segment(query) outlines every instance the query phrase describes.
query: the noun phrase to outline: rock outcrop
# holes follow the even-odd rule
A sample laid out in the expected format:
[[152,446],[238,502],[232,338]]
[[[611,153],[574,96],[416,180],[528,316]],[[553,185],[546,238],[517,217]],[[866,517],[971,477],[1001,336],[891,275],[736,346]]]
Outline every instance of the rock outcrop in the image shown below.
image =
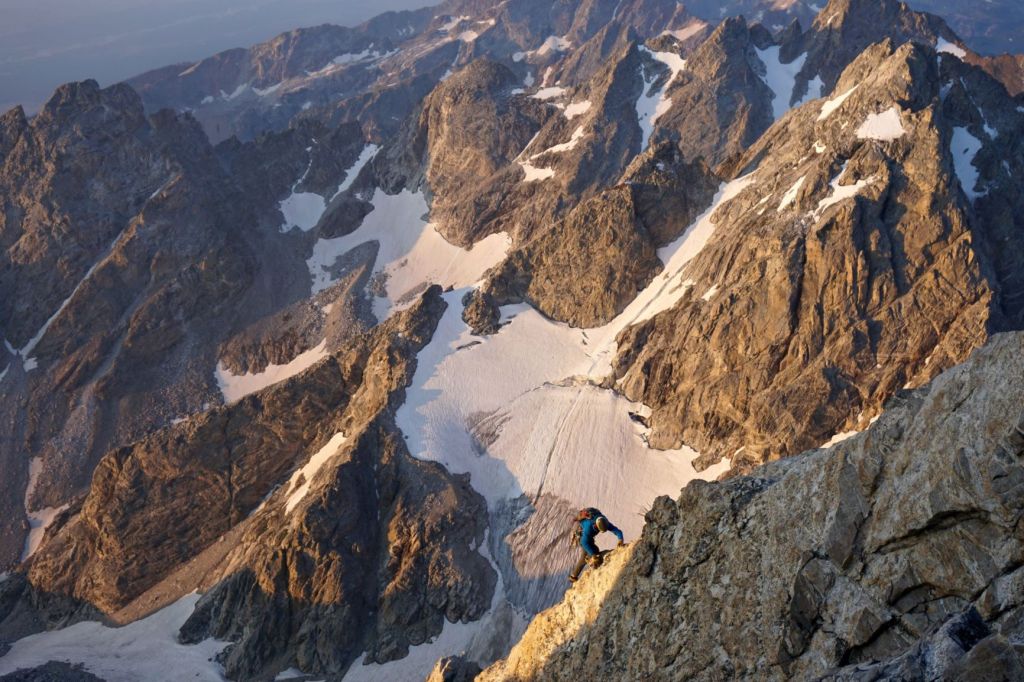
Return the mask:
[[642,538],[625,552],[616,552],[606,566],[586,573],[561,604],[537,616],[508,658],[483,671],[480,680],[661,679],[1015,679],[1021,669],[1020,639],[1024,597],[1020,576],[1023,545],[1016,529],[1024,512],[1024,425],[1018,396],[1024,388],[1024,333],[998,334],[964,364],[944,373],[925,387],[901,393],[867,431],[829,449],[812,450],[721,483],[692,482],[675,501],[661,497],[648,514]]

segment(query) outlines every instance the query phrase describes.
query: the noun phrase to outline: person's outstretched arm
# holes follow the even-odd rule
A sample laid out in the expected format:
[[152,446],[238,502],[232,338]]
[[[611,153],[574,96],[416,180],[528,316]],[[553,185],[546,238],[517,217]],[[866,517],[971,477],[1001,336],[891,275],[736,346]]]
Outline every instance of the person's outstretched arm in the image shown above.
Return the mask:
[[622,531],[613,524],[607,518],[602,516],[599,520],[598,529],[602,531],[607,531],[612,533],[617,537],[620,544],[624,544],[624,537]]

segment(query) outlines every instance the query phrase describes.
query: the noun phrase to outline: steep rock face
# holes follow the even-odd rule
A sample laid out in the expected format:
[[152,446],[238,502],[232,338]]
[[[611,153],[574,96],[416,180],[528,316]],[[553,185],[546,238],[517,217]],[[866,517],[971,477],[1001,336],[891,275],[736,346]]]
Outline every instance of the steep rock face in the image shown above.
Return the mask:
[[[16,355],[2,378],[8,399],[0,410],[8,427],[0,444],[0,465],[6,478],[26,489],[28,457],[43,457],[45,466],[31,500],[5,495],[0,548],[3,563],[19,557],[24,536],[19,508],[58,507],[85,483],[103,450],[139,436],[190,398],[202,402],[203,387],[182,390],[190,369],[183,347],[200,335],[210,313],[236,299],[250,279],[253,263],[247,248],[230,248],[232,223],[252,217],[243,206],[236,206],[212,150],[193,121],[163,113],[147,119],[137,96],[124,85],[101,91],[93,81],[63,86],[30,124],[17,114],[6,117],[5,138],[11,143],[0,168],[0,241],[2,245],[0,324],[8,351]],[[119,406],[118,401],[142,388],[152,394]]]
[[[971,104],[950,90],[943,99],[935,52],[907,44],[894,52],[883,44],[869,50],[845,72],[831,101],[810,103],[787,115],[747,152],[739,167],[753,169],[736,198],[720,203],[709,217],[716,236],[686,269],[689,289],[672,309],[625,331],[619,339],[618,384],[628,396],[652,406],[653,445],[670,448],[684,441],[703,452],[703,464],[728,456],[740,468],[818,445],[840,431],[862,428],[900,386],[920,384],[981,346],[991,328],[1015,327],[1019,281],[1009,264],[1019,262],[1023,248],[1011,206],[1021,201],[1012,179],[1017,158],[982,129],[978,106],[1007,130],[1024,123],[1010,99],[982,73],[942,56],[943,69],[955,69],[971,93],[987,93],[983,104]],[[967,131],[982,150],[965,158],[960,140]],[[867,125],[888,117],[889,129]]]
[[653,245],[642,224],[637,218],[631,190],[625,186],[608,191],[583,203],[556,227],[521,248],[503,264],[502,269],[491,282],[492,292],[499,301],[521,299],[528,300],[548,315],[580,327],[595,326],[614,317],[660,269]]
[[[830,91],[846,67],[867,47],[887,38],[897,45],[907,42],[916,42],[933,46],[940,38],[954,43],[959,41],[956,35],[938,15],[912,11],[908,5],[898,0],[831,0],[817,16],[810,29],[791,46],[785,46],[795,53],[806,52],[807,56],[801,75],[809,81],[817,75],[824,84],[823,93]],[[811,96],[819,96],[818,92],[811,92]]]
[[416,304],[299,376],[108,454],[98,466],[88,497],[50,528],[46,544],[31,561],[25,598],[50,619],[89,616],[94,608],[111,615],[232,530],[242,528],[240,542],[202,584],[208,591],[182,630],[182,642],[196,642],[211,636],[234,640],[221,659],[229,676],[248,680],[295,666],[312,673],[343,673],[363,650],[369,661],[384,662],[407,655],[408,648],[440,634],[444,621],[475,621],[489,608],[496,581],[494,570],[476,549],[482,544],[487,516],[483,501],[462,478],[451,476],[439,466],[410,458],[392,417],[415,367],[415,353],[428,342],[445,306],[435,286]]
[[439,222],[446,237],[455,244],[468,245],[486,235],[495,215],[501,213],[508,185],[514,185],[514,170],[508,166],[527,145],[554,112],[538,100],[514,96],[514,91],[519,84],[515,74],[500,64],[482,60],[475,62],[439,86],[425,101],[416,136],[410,143],[415,148],[423,148],[426,159],[425,178],[433,194],[432,217]]
[[[219,342],[234,331],[309,292],[301,245],[280,234],[277,199],[307,165],[308,133],[299,130],[222,150],[212,148],[193,119],[163,111],[147,118],[136,93],[123,85],[103,90],[88,82],[64,86],[29,124],[17,110],[3,119],[7,149],[0,168],[4,207],[0,215],[2,254],[0,328],[5,338],[3,389],[8,398],[0,408],[0,420],[9,425],[0,441],[0,468],[13,487],[28,494],[3,496],[6,512],[0,525],[0,560],[5,564],[22,556],[25,511],[64,505],[83,492],[98,461],[107,450],[138,440],[172,420],[220,399],[211,372]],[[28,463],[40,457],[35,485],[28,489]],[[305,281],[293,277],[300,267]]]
[[30,579],[38,589],[55,594],[66,594],[91,603],[105,611],[114,611],[155,583],[171,569],[223,534],[259,504],[271,482],[282,478],[317,435],[316,427],[328,412],[345,404],[347,383],[336,362],[331,359],[311,371],[305,381],[287,383],[263,397],[251,396],[234,406],[217,409],[106,455],[98,466],[80,514],[65,527],[33,558]]
[[643,536],[628,552],[616,552],[607,566],[588,572],[559,605],[538,616],[507,659],[482,672],[481,680],[564,680],[594,677],[621,679],[812,679],[972,679],[984,673],[988,679],[1014,679],[1023,664],[1018,647],[1024,594],[1019,577],[1024,549],[1016,529],[1024,511],[1024,439],[1018,395],[1024,388],[1024,334],[998,334],[963,365],[946,372],[927,386],[901,395],[867,432],[827,450],[817,450],[760,468],[752,475],[714,484],[693,482],[674,501],[661,497],[648,514]]
[[[474,300],[474,309],[466,312],[470,317],[480,315],[477,309],[487,297],[495,305],[526,300],[550,317],[581,327],[596,327],[613,319],[662,268],[654,249],[673,241],[709,202],[714,192],[713,173],[702,163],[686,163],[678,148],[664,142],[637,156],[625,172],[621,183],[578,205],[566,218],[520,246],[490,274],[486,288]],[[487,323],[472,323],[477,330]]]
[[366,649],[367,661],[384,662],[407,655],[408,646],[422,643],[439,634],[445,619],[453,621],[478,619],[490,604],[495,581],[493,570],[472,547],[483,539],[483,524],[453,524],[453,517],[485,519],[482,502],[463,481],[451,478],[442,468],[411,460],[392,426],[375,421],[318,474],[306,506],[287,510],[286,493],[266,504],[223,570],[224,578],[204,596],[181,632],[184,642],[197,642],[210,636],[235,640],[222,659],[229,676],[247,679],[264,672],[292,667],[318,673],[341,673]]
[[773,94],[759,73],[764,68],[755,52],[751,31],[741,17],[724,20],[703,44],[687,58],[685,70],[668,86],[665,96],[670,98],[669,109],[658,118],[656,136],[675,136],[689,159],[703,158],[711,167],[738,154],[756,140],[773,122],[771,99]]
[[1020,95],[1024,90],[1024,55],[1018,54],[1014,55],[1004,54],[992,57],[968,58],[969,62],[978,65],[1003,84],[1012,96]]
[[400,391],[412,376],[412,351],[427,342],[443,306],[436,289],[431,289],[418,307],[374,334],[383,341],[357,362],[352,354],[341,362],[363,376],[349,403],[335,413],[330,430],[345,436],[321,437],[305,467],[269,495],[254,513],[242,540],[213,577],[209,590],[182,629],[182,641],[197,642],[210,636],[235,640],[222,659],[229,676],[244,679],[293,666],[315,673],[343,673],[361,651],[367,651],[367,661],[384,662],[405,656],[410,645],[420,644],[439,634],[444,621],[477,620],[490,604],[496,577],[488,562],[474,549],[482,542],[487,518],[482,499],[460,478],[454,478],[437,465],[411,459],[391,419]]
[[[217,409],[161,431],[137,443],[108,453],[98,466],[81,511],[33,559],[29,577],[36,589],[53,595],[67,595],[109,612],[117,609],[155,583],[174,566],[193,555],[243,519],[321,435],[326,418],[344,411],[354,396],[369,393],[386,405],[388,387],[378,385],[379,377],[368,377],[364,386],[363,369],[376,344],[385,346],[397,342],[397,323],[355,343],[352,351],[341,359],[329,358],[297,378],[248,397],[234,405]],[[432,324],[430,313],[420,307],[406,316],[421,320],[420,326]],[[175,543],[163,542],[169,535],[178,539]]]
[[[6,256],[2,284],[8,295],[1,304],[0,321],[8,341],[18,349],[25,345],[70,292],[150,195],[174,175],[166,167],[178,150],[193,155],[201,145],[188,125],[157,132],[144,115],[140,101],[129,88],[123,86],[101,90],[93,80],[61,86],[29,125],[16,108],[5,119],[3,166],[1,174],[3,209],[0,213],[0,239]],[[182,136],[186,143],[172,149],[161,134]],[[99,140],[103,138],[112,153],[98,155],[90,153]],[[51,207],[34,206],[37,197],[57,194]],[[72,225],[90,220],[89,232],[73,231]]]

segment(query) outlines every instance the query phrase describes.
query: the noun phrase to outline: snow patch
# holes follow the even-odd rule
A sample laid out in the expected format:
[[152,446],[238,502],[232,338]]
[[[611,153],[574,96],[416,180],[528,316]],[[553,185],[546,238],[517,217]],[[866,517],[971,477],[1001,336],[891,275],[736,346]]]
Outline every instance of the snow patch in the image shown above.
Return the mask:
[[208,96],[204,97],[201,101],[201,105],[204,105],[212,103],[215,101],[213,96]]
[[253,92],[257,95],[261,97],[265,97],[270,95],[278,91],[284,85],[283,81],[263,89],[253,87]]
[[[291,195],[279,203],[279,209],[284,217],[284,221],[280,227],[282,234],[290,231],[293,227],[297,227],[303,231],[310,231],[319,221],[326,209],[327,202],[322,196],[312,193],[298,192],[297,188],[305,179],[312,168],[313,160],[311,155],[306,169],[292,187]],[[312,147],[306,147],[307,153],[312,151]]]
[[[579,141],[585,135],[584,126],[579,126],[573,133],[569,141],[564,143],[557,144],[539,153],[532,156],[531,158],[536,158],[548,153],[559,153],[571,150],[576,147]],[[535,171],[540,170],[547,171],[551,169],[532,169]],[[550,173],[554,174],[553,169]]]
[[857,130],[855,135],[860,139],[872,139],[882,141],[889,141],[897,139],[905,134],[905,130],[902,124],[899,110],[894,106],[882,112],[870,114]]
[[262,372],[237,375],[233,374],[227,369],[222,361],[218,362],[215,371],[215,379],[223,397],[225,404],[231,404],[250,394],[294,376],[309,368],[328,355],[326,339],[317,346],[301,353],[287,363],[279,365],[270,363]]
[[280,232],[288,232],[293,228],[297,228],[303,231],[309,231],[318,223],[326,208],[325,198],[316,193],[298,192],[293,191],[291,195],[279,203],[279,209],[285,218],[280,228]]
[[951,151],[953,158],[955,171],[965,194],[969,199],[973,200],[987,193],[986,191],[978,192],[976,188],[979,178],[979,173],[974,164],[974,160],[982,145],[981,141],[975,137],[965,127],[954,127],[951,142]]
[[572,44],[569,40],[562,36],[555,36],[553,35],[546,38],[544,41],[534,52],[539,55],[543,55],[555,51],[561,52],[570,48]]
[[717,294],[719,290],[719,286],[716,284],[711,287],[703,294],[701,298],[705,301],[709,301]]
[[293,473],[288,483],[289,496],[286,502],[286,514],[290,514],[293,509],[308,493],[313,478],[328,460],[337,454],[342,445],[346,442],[346,436],[340,432],[334,435],[319,451],[312,455],[304,466]]
[[555,173],[554,169],[548,168],[539,168],[535,167],[528,162],[520,161],[519,163],[525,174],[523,182],[528,182],[539,181],[554,177]]
[[782,63],[779,57],[781,46],[771,46],[763,50],[755,48],[758,56],[766,68],[766,73],[763,79],[773,93],[772,103],[774,118],[778,119],[789,110],[794,90],[796,77],[807,58],[806,52],[787,64]]
[[817,207],[812,214],[815,219],[819,218],[827,208],[855,196],[862,190],[874,182],[874,176],[864,179],[859,180],[852,185],[840,185],[839,182],[845,173],[848,163],[847,161],[830,183],[832,190],[830,195],[824,199],[820,200]]
[[36,667],[53,660],[82,664],[87,671],[109,682],[132,682],[139,680],[187,679],[202,682],[222,682],[224,670],[214,660],[227,643],[209,639],[195,645],[181,645],[177,641],[178,630],[192,613],[200,595],[193,593],[145,618],[121,627],[112,628],[93,621],[81,622],[62,629],[43,632],[16,640],[0,661],[0,675],[5,675],[19,669]]
[[842,442],[860,433],[860,431],[854,430],[850,431],[842,432],[836,434],[828,441],[820,446],[821,449],[828,448]]
[[320,78],[328,76],[349,66],[355,64],[371,62],[380,60],[395,54],[399,50],[394,50],[386,52],[374,51],[367,49],[357,53],[346,53],[335,57],[319,70],[313,71],[306,71],[307,75],[312,78]]
[[591,101],[587,100],[573,103],[567,106],[563,112],[564,116],[570,120],[589,111],[592,105]]
[[463,22],[471,19],[471,16],[462,15],[464,16],[452,17],[445,23],[439,27],[439,30],[445,32],[449,32]]
[[566,91],[565,87],[555,86],[542,88],[532,95],[533,99],[546,100],[556,98],[562,96]]
[[937,53],[945,53],[950,54],[962,60],[967,54],[965,50],[959,46],[945,39],[940,37],[937,41],[935,48]]
[[229,94],[224,92],[223,90],[220,90],[220,97],[226,101],[234,100],[242,94],[249,88],[249,83],[243,83],[237,87],[234,91]]
[[853,86],[853,87],[836,97],[828,100],[822,104],[821,111],[817,120],[822,121],[826,119],[848,99],[858,87],[857,85]]
[[20,559],[22,563],[32,556],[38,548],[45,534],[46,529],[60,513],[67,509],[69,505],[66,504],[56,508],[48,507],[35,511],[30,511],[30,500],[37,485],[39,476],[42,470],[42,457],[34,457],[29,462],[29,478],[24,497],[24,506],[30,527]]
[[469,43],[475,41],[479,37],[479,33],[475,31],[465,31],[461,33],[457,36],[460,41]]
[[681,42],[695,35],[707,26],[707,23],[698,19],[689,22],[681,28],[663,31],[662,35],[668,35],[672,36]]

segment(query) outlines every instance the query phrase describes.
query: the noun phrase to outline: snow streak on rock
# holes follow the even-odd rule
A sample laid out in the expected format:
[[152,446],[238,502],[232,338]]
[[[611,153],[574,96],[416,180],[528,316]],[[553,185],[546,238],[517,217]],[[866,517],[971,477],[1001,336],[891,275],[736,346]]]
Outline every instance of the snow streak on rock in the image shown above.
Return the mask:
[[349,189],[364,167],[376,154],[379,148],[376,144],[368,144],[364,148],[355,162],[346,172],[344,181],[340,184],[332,200],[336,197]]
[[654,52],[641,45],[640,50],[654,59],[668,66],[671,74],[666,82],[657,91],[650,91],[650,85],[655,81],[645,81],[645,91],[641,94],[636,103],[638,122],[642,131],[641,151],[646,148],[658,119],[671,108],[671,98],[667,97],[666,92],[681,71],[685,69],[686,61],[676,54],[671,52]]
[[838,96],[828,100],[822,104],[821,111],[817,120],[822,121],[826,119],[835,111],[851,96],[858,86],[856,85]]
[[20,560],[24,562],[33,555],[38,548],[45,534],[46,529],[60,513],[68,508],[67,504],[57,508],[49,507],[34,511],[30,510],[30,501],[38,482],[38,478],[42,469],[42,460],[39,456],[29,460],[29,479],[24,498],[25,509],[30,528]]
[[784,64],[779,60],[780,46],[771,46],[763,50],[754,48],[766,69],[764,80],[774,94],[772,103],[774,118],[778,119],[788,111],[793,97],[796,77],[807,58],[807,53],[802,54],[788,64]]
[[954,127],[951,142],[951,149],[955,171],[965,195],[973,201],[987,192],[977,190],[979,175],[978,170],[973,163],[975,157],[982,147],[981,141],[975,137],[964,127]]
[[313,478],[326,462],[337,453],[346,440],[344,433],[339,432],[334,435],[321,449],[310,457],[307,463],[293,474],[288,484],[289,496],[286,502],[286,513],[290,513],[298,503],[302,501],[308,492]]

